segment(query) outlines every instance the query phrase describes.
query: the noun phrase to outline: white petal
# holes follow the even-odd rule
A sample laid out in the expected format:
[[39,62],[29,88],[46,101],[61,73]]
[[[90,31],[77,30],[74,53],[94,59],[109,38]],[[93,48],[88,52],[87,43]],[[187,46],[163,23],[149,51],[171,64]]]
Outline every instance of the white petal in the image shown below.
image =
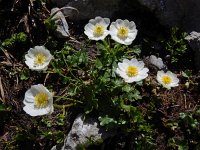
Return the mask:
[[134,33],[129,32],[128,35],[127,41],[128,40],[132,40],[132,41],[136,38],[137,32],[132,32]]
[[144,68],[144,62],[142,61],[138,61],[138,60],[134,58],[135,59],[131,59],[131,61],[130,65],[136,66],[136,67],[140,70]]
[[94,26],[96,25],[96,20],[94,19],[90,19],[89,21],[89,25],[90,24]]
[[104,24],[107,28],[108,27],[110,23],[110,19],[108,18],[104,18]]
[[95,17],[96,24],[97,23],[99,23],[103,21],[103,18],[99,16]]
[[162,76],[165,75],[164,71],[162,70],[160,71],[158,71],[157,74],[160,78]]
[[[128,66],[130,64],[130,60],[127,59],[123,59],[123,63],[126,63]],[[134,59],[134,58],[133,57],[133,59]]]
[[136,25],[135,24],[132,20],[129,24],[129,29],[132,30],[136,29]]
[[133,40],[126,40],[122,43],[125,45],[131,45]]
[[125,27],[129,27],[129,22],[126,18],[123,22],[123,24]]
[[140,75],[139,74],[135,80],[135,82],[136,82],[140,81],[144,79],[149,75],[147,74],[146,74],[142,76]]
[[136,81],[132,78],[128,78],[124,80],[126,81],[124,82],[131,83],[135,82]]
[[125,72],[127,70],[128,64],[126,63],[118,63],[118,65],[119,69]]
[[171,87],[175,87],[178,86],[178,83],[171,83],[170,85]]
[[84,30],[92,33],[94,28],[94,25],[93,25],[89,23],[90,24],[87,24],[84,28]]
[[32,51],[31,49],[33,48],[30,48],[30,49],[25,56],[26,59],[26,57],[32,59],[35,57],[35,56]]
[[25,100],[27,99],[24,99],[23,102],[24,105],[30,105],[30,104],[34,105],[34,102],[29,102]]
[[115,26],[112,24],[111,24],[109,29],[110,31],[110,35],[112,36],[116,36],[118,31],[116,27],[117,26]]
[[111,36],[112,39],[117,42],[121,44],[125,44],[124,40],[121,39],[116,36]]
[[136,77],[130,77],[125,80],[125,81],[129,83],[136,82],[142,80],[139,76],[134,76]]
[[148,75],[147,72],[150,70],[147,68],[143,68],[139,73],[139,75],[143,76],[147,76],[145,75],[149,76]]
[[94,36],[93,34],[94,33],[87,30],[84,31],[85,35],[89,36],[87,37],[90,38]]
[[34,101],[34,96],[38,93],[34,90],[30,89],[26,91],[24,101],[31,102],[33,103]]
[[25,63],[28,67],[33,67],[34,63],[34,60],[32,59],[27,59],[26,58]]
[[118,68],[117,67],[116,72],[117,74],[123,78],[125,78],[123,79],[129,78],[126,73],[126,72],[123,71]]
[[34,49],[38,50],[36,51],[42,51],[47,49],[43,46],[35,46]]
[[115,25],[117,29],[121,27],[124,23],[123,24],[123,20],[119,19],[118,19],[114,22],[114,26]]
[[52,106],[50,107],[48,107],[40,109],[34,107],[34,105],[27,105],[23,107],[23,110],[28,114],[32,116],[39,116],[47,114],[52,113]]

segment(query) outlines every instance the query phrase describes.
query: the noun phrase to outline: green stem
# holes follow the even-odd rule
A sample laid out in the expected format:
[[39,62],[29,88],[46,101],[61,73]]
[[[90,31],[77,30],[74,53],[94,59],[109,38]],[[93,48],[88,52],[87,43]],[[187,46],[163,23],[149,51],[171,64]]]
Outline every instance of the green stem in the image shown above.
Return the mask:
[[56,108],[63,109],[63,108],[70,107],[76,105],[73,103],[65,105],[60,105],[54,104],[52,105]]
[[74,102],[83,103],[83,102],[70,98],[65,97],[61,96],[53,96],[56,98],[61,98],[65,100],[69,100]]

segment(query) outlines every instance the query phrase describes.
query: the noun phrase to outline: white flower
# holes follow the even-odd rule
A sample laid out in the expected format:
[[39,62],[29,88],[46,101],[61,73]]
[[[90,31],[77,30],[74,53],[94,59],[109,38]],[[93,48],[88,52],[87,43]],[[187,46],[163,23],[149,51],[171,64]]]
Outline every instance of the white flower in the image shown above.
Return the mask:
[[109,29],[110,33],[112,39],[119,43],[126,45],[128,45],[132,44],[132,41],[136,38],[137,32],[136,26],[134,22],[132,21],[124,20],[118,19],[114,22],[112,22]]
[[130,60],[126,59],[124,59],[122,63],[118,63],[118,68],[116,69],[116,73],[123,78],[124,78],[125,82],[130,83],[134,82],[135,81],[140,81],[146,78],[148,76],[147,72],[150,70],[148,68],[144,68],[144,62],[142,61],[138,61],[138,60],[134,58]]
[[48,89],[41,84],[36,85],[31,86],[31,88],[26,91],[24,101],[22,102],[26,105],[23,108],[24,111],[28,114],[32,116],[39,116],[47,114],[51,114],[54,110],[53,103],[53,94],[48,91]]
[[108,18],[104,18],[97,16],[99,17],[97,17],[94,19],[89,20],[89,23],[85,25],[84,30],[85,30],[84,32],[88,37],[89,39],[99,41],[97,40],[102,40],[109,34],[109,30],[108,32],[107,27],[108,27],[110,23],[110,19]]
[[175,87],[178,86],[179,80],[177,77],[178,76],[170,71],[165,72],[162,70],[163,71],[158,71],[157,74],[157,80],[159,83],[163,85],[163,87],[168,88],[166,89],[171,89],[171,87]]
[[43,70],[44,71],[46,70],[50,62],[53,57],[50,53],[49,50],[48,50],[43,46],[35,46],[34,48],[30,48],[28,52],[25,56],[25,64],[30,68],[28,69],[39,71]]
[[157,57],[153,55],[149,56],[148,55],[147,59],[149,63],[159,68],[159,69],[163,69],[161,68],[165,67],[164,62],[163,64],[162,58]]

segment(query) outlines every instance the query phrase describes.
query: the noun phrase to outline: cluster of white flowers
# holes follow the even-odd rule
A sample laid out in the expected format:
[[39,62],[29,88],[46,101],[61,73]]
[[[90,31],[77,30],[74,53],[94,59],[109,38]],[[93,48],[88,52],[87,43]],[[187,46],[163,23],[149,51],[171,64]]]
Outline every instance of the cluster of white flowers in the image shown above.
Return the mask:
[[119,43],[126,45],[130,45],[136,37],[137,33],[137,31],[135,23],[132,21],[118,19],[114,22],[112,22],[109,28],[109,30],[107,29],[110,23],[110,19],[108,18],[103,18],[98,16],[94,19],[89,20],[89,23],[85,25],[84,30],[85,30],[84,32],[88,37],[89,39],[94,40],[102,40],[109,34],[110,34],[112,39]]
[[[137,31],[135,23],[132,21],[118,19],[114,22],[110,23],[110,19],[108,18],[96,17],[95,19],[91,19],[88,24],[84,26],[85,31],[84,32],[88,37],[89,39],[98,41],[99,40],[103,40],[107,35],[111,35],[111,38],[117,42],[126,45],[130,45],[136,37]],[[54,109],[53,104],[53,94],[45,87],[41,84],[31,86],[31,88],[26,91],[24,101],[23,100],[24,105],[23,110],[28,114],[32,116],[38,116],[52,113]],[[118,68],[116,69],[116,73],[123,78],[125,82],[129,83],[141,81],[147,77],[149,69],[144,67],[144,62],[134,58],[130,60],[126,59],[118,63]],[[34,48],[30,48],[25,57],[25,63],[31,70],[38,71],[46,71],[48,66],[50,62],[53,57],[50,52],[43,46],[35,46]],[[162,71],[157,71],[157,81],[166,88],[169,89],[172,87],[178,86],[179,80],[176,75],[169,71],[166,72]],[[160,69],[165,66],[161,58],[157,58],[156,56],[152,55],[148,57],[147,56],[148,62]],[[109,30],[107,29],[109,25]]]
[[[49,92],[49,90],[41,84],[36,85],[31,86],[31,88],[26,91],[25,96],[23,102],[25,106],[23,108],[24,111],[28,114],[32,116],[38,116],[52,113],[54,109],[53,104],[53,94]],[[25,63],[29,68],[30,69],[36,71],[46,71],[50,62],[53,57],[50,53],[50,51],[43,46],[35,46],[34,48],[30,48],[25,56]]]
[[[120,61],[118,64],[118,68],[116,69],[116,73],[123,78],[125,82],[130,83],[140,81],[146,78],[148,76],[147,72],[148,74],[149,69],[144,67],[144,62],[142,61],[138,61],[138,60],[134,58],[130,60],[126,59],[124,59],[122,63]],[[170,71],[165,72],[162,70],[157,72],[157,81],[164,87],[168,89],[171,89],[171,87],[175,87],[178,86],[179,80],[177,77],[178,76]],[[151,60],[153,60],[151,63],[159,68],[164,65],[161,58],[157,58],[157,57],[152,55],[151,57],[150,55]]]
[[[110,20],[109,18],[103,18],[98,16],[94,19],[89,20],[89,23],[85,25],[84,29],[84,33],[88,36],[89,39],[98,41],[99,40],[104,40],[104,38],[108,35],[110,35],[113,40],[119,43],[126,45],[130,45],[136,37],[138,31],[137,31],[135,23],[132,21],[118,19],[110,24]],[[134,58],[130,60],[126,59],[125,58],[122,62],[118,63],[118,67],[115,72],[125,80],[125,82],[130,83],[140,81],[144,79],[148,76],[147,72],[148,74],[149,69],[144,67],[144,62],[142,61],[138,61],[138,60]],[[169,71],[166,72],[162,71],[158,71],[157,74],[157,81],[166,88],[169,89],[172,87],[178,86],[179,79],[178,79],[176,75]],[[156,56],[152,55],[148,57],[147,58],[148,62],[153,65],[159,68],[160,69],[164,68],[165,66],[161,58],[157,58]],[[110,25],[109,30],[107,29],[109,25]]]

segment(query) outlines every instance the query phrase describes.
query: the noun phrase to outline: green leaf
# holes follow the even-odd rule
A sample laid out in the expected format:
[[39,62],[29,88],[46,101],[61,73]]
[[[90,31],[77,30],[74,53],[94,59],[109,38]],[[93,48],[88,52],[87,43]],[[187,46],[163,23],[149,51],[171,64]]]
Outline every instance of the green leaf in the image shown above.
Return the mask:
[[189,150],[189,148],[187,144],[185,143],[184,145],[180,145],[178,146],[178,150]]
[[29,79],[30,74],[29,69],[25,68],[19,73],[20,77],[21,80],[25,80]]
[[184,119],[187,115],[184,113],[180,113],[179,115],[181,119]]
[[133,88],[132,89],[131,85],[127,84],[126,85],[122,87],[122,89],[123,91],[129,93],[127,92],[132,92]]
[[139,91],[137,90],[135,90],[134,93],[133,98],[136,100],[138,100],[142,99],[142,96],[141,96]]
[[95,62],[96,69],[97,68],[100,70],[103,66],[100,60],[97,58]]
[[137,109],[136,108],[130,105],[128,105],[122,104],[121,106],[123,110],[129,113],[133,112]]
[[101,118],[101,116],[98,118],[100,122],[100,125],[103,126],[113,123],[114,124],[118,123],[117,122],[117,121],[107,115],[103,116]]
[[6,111],[6,107],[2,104],[0,104],[0,111]]
[[56,20],[54,20],[50,17],[48,18],[44,21],[44,23],[47,29],[51,31],[55,31],[57,27],[55,21]]
[[133,47],[133,51],[135,54],[139,56],[141,52],[141,48],[140,45],[137,45]]

